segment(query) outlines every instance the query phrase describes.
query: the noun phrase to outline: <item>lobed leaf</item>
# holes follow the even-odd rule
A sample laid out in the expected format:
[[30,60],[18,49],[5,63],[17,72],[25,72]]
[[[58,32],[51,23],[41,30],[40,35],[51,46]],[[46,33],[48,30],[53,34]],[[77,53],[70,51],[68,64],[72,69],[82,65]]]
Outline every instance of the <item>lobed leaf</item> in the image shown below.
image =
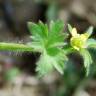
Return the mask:
[[28,27],[29,25],[29,30],[30,30],[32,35],[31,37],[33,41],[27,44],[30,45],[33,49],[33,50],[41,53],[41,55],[37,63],[37,66],[36,71],[40,74],[38,75],[42,76],[49,73],[53,71],[53,69],[55,69],[62,74],[63,74],[64,70],[64,63],[67,59],[65,58],[67,58],[64,53],[64,50],[62,50],[63,46],[65,45],[64,40],[64,38],[67,36],[64,36],[64,34],[62,32],[64,25],[64,23],[63,22],[58,20],[59,21],[53,22],[53,20],[50,24],[49,30],[48,31],[48,27],[45,23],[44,25],[41,21],[37,24],[31,23],[29,23]]
[[64,43],[64,37],[65,39],[64,35],[66,35],[62,33],[63,27],[64,27],[64,23],[61,21],[57,21],[55,22],[51,21],[50,26],[49,34],[47,43],[47,47],[53,46],[54,44],[54,46],[59,44],[60,43],[64,44],[62,43]]
[[36,62],[37,66],[36,70],[38,73],[39,77],[43,76],[47,74],[48,74],[53,71],[53,65],[52,65],[50,56],[49,56],[45,53],[43,54],[41,54],[41,55],[37,63]]
[[63,31],[64,26],[64,22],[60,20],[58,20],[55,22],[51,21],[50,26],[50,33],[48,34],[53,35],[55,35],[59,33],[61,33],[62,29]]
[[[51,72],[55,69],[60,73],[63,74],[64,72],[64,62],[67,60],[65,55],[64,55],[62,51],[58,51],[58,53],[54,52],[53,53],[49,52],[48,53],[44,52],[45,53],[41,54],[40,58],[37,63],[37,67],[36,70],[40,75],[41,76],[45,75]],[[50,51],[52,51],[51,49]]]
[[[28,28],[32,36],[34,36],[35,39],[33,39],[35,41],[36,38],[38,41],[43,41],[44,39],[46,39],[47,36],[48,36],[48,29],[46,24],[44,24],[40,21],[38,24],[35,24],[36,23],[28,22]],[[38,38],[38,39],[37,38]]]

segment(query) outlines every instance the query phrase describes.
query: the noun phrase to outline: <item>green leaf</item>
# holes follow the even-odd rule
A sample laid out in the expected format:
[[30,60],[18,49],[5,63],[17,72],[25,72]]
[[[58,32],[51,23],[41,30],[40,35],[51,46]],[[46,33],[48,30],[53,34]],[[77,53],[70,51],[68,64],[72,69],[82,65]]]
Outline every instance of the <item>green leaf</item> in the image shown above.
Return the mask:
[[39,74],[41,76],[45,75],[51,72],[55,69],[60,73],[63,74],[64,72],[64,64],[66,60],[67,62],[67,58],[64,54],[63,51],[61,51],[57,52],[57,48],[56,50],[54,49],[56,52],[50,54],[50,53],[43,52],[45,53],[41,54],[40,58],[37,63],[37,67],[36,70]]
[[84,49],[82,49],[81,48],[80,53],[84,60],[84,66],[86,69],[86,75],[88,75],[90,70],[90,66],[92,63],[92,58],[88,50]]
[[64,74],[65,63],[66,63],[68,59],[65,55],[64,51],[62,50],[53,58],[55,58],[54,62],[55,61],[53,64],[54,68],[61,74]]
[[87,48],[96,48],[96,40],[94,39],[88,39],[86,43]]
[[62,74],[63,74],[64,70],[64,63],[67,59],[65,58],[67,58],[64,53],[62,49],[65,44],[64,42],[64,38],[65,38],[62,32],[64,25],[64,23],[63,22],[58,20],[59,21],[53,22],[53,21],[51,22],[49,30],[48,31],[48,27],[47,25],[42,23],[42,22],[37,23],[39,24],[28,24],[30,25],[29,28],[31,32],[33,35],[31,37],[33,41],[28,44],[34,49],[32,50],[34,50],[41,53],[40,59],[38,60],[37,65],[36,71],[38,71],[39,75],[42,76],[49,73],[53,71],[53,69],[55,69]]
[[48,38],[50,39],[47,41],[47,45],[45,46],[50,47],[57,47],[61,45],[62,46],[66,45],[64,44],[64,40],[63,35],[59,36],[61,35],[57,36],[53,36]]
[[41,35],[41,29],[37,24],[30,22],[28,22],[28,28],[30,32],[33,36],[36,36]]
[[44,25],[43,22],[39,21],[39,23],[37,24],[35,24],[31,22],[28,23],[28,27],[30,32],[31,32],[32,36],[30,37],[32,40],[33,41],[27,44],[29,45],[35,50],[33,51],[41,52],[46,49],[44,49],[44,48],[46,44],[48,35],[48,27],[45,23]]
[[34,45],[39,44],[41,44],[41,47],[47,47],[45,48],[52,47],[59,47],[57,46],[61,47],[64,46],[64,36],[62,32],[63,26],[64,28],[64,23],[61,21],[59,20],[55,22],[52,21],[50,24],[50,30],[49,31],[51,32],[48,32],[48,26],[47,25],[42,23],[41,21],[37,24],[36,24],[29,22],[28,25],[30,31],[32,35],[31,37],[33,41],[31,41],[37,43]]
[[58,20],[55,22],[51,21],[50,26],[50,33],[49,34],[54,36],[55,35],[61,33],[62,29],[63,31],[64,26],[64,22],[60,20]]
[[43,34],[46,39],[48,35],[48,28],[47,24],[43,24],[43,22],[39,21],[39,24],[38,24],[40,27],[42,31],[42,35]]
[[51,46],[56,46],[61,43],[63,44],[64,42],[64,34],[62,32],[64,25],[65,24],[61,21],[57,21],[55,22],[51,21],[50,25],[50,29],[48,39],[47,46],[51,47],[49,46],[53,47]]
[[68,25],[68,29],[71,34],[73,28],[72,27],[69,23]]
[[36,70],[38,73],[39,77],[41,77],[47,74],[48,74],[53,71],[53,67],[51,59],[51,57],[45,53],[43,54],[41,54],[40,58],[36,64],[37,64],[37,66]]
[[[37,24],[30,22],[28,22],[28,28],[30,32],[34,37],[35,38],[38,40],[39,41],[41,41],[45,39],[48,35],[48,29],[46,24],[43,24],[41,21]],[[36,39],[32,39],[34,40]],[[39,39],[37,39],[37,38],[38,38]]]
[[87,29],[85,34],[89,37],[90,37],[93,31],[93,26],[91,26]]
[[49,56],[54,56],[58,54],[60,52],[59,48],[51,47],[53,48],[48,48],[47,50],[47,54],[51,55]]
[[61,74],[64,74],[64,62],[63,61],[58,63],[54,62],[53,65],[57,71]]

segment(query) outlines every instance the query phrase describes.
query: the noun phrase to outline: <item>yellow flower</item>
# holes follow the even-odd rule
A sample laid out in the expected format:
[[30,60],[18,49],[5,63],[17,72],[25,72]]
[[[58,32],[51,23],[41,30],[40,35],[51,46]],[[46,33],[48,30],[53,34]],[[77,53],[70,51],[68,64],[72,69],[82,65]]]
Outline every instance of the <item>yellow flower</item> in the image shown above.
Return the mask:
[[89,36],[91,36],[86,33],[82,34],[78,34],[76,28],[73,28],[71,32],[72,38],[71,36],[70,42],[71,46],[75,49],[78,50],[82,48],[86,48],[86,42],[88,38]]

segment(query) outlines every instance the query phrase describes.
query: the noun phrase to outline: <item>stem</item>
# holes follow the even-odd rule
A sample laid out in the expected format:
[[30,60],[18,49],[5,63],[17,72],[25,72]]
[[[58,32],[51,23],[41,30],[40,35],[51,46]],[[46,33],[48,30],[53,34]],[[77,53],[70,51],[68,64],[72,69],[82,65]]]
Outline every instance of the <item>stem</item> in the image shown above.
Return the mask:
[[1,50],[8,51],[22,51],[20,52],[24,51],[28,51],[33,52],[33,48],[28,45],[21,44],[13,43],[4,43],[0,42],[0,50],[3,51]]
[[63,49],[66,55],[67,55],[76,51],[77,50],[75,50],[70,46],[65,46]]

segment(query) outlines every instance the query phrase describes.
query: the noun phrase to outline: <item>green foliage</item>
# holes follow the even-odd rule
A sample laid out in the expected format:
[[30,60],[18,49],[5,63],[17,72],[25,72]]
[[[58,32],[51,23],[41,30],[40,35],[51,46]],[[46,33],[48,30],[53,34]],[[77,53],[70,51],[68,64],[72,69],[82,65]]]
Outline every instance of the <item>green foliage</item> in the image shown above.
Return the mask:
[[39,24],[30,23],[29,21],[28,26],[30,31],[32,35],[32,43],[31,41],[29,45],[32,46],[33,50],[37,51],[35,52],[40,52],[41,54],[41,55],[38,61],[37,62],[37,66],[36,71],[38,71],[40,75],[41,76],[46,74],[52,72],[54,68],[59,72],[62,74],[63,74],[64,70],[64,63],[67,59],[65,58],[67,58],[64,53],[63,51],[64,41],[64,37],[62,32],[64,25],[65,24],[61,21],[53,22],[53,20],[50,24],[49,29],[48,31],[48,27],[47,25],[42,23],[42,22],[37,23]]
[[90,64],[92,64],[92,59],[91,54],[90,54],[88,49],[91,48],[96,48],[96,41],[93,39],[88,39],[91,35],[93,31],[93,27],[92,26],[88,28],[86,32],[83,34],[78,34],[76,29],[74,27],[73,29],[71,25],[68,25],[68,28],[70,32],[72,35],[70,42],[71,42],[71,46],[80,53],[80,54],[83,58],[84,62],[84,66],[86,69],[86,75],[88,75],[90,71]]
[[37,62],[36,61],[37,66],[36,70],[38,73],[40,77],[45,75],[51,72],[55,69],[60,73],[63,74],[64,72],[65,67],[66,69],[65,63],[67,66],[68,58],[68,54],[73,53],[75,51],[76,51],[83,57],[84,61],[84,66],[86,69],[86,74],[88,75],[90,71],[89,70],[92,63],[92,59],[91,54],[90,54],[88,49],[91,48],[96,48],[96,41],[93,39],[89,39],[90,35],[91,36],[93,29],[93,27],[89,27],[89,29],[83,34],[78,34],[76,28],[71,28],[73,27],[69,24],[68,23],[68,28],[71,34],[70,42],[66,42],[66,40],[65,40],[68,35],[67,35],[63,32],[64,24],[62,21],[58,20],[55,22],[51,21],[49,25],[49,27],[47,24],[43,24],[40,20],[40,22],[36,24],[31,22],[28,22],[28,26],[31,36],[30,35],[31,40],[32,41],[25,44],[6,43],[0,43],[0,50],[17,51],[22,51],[39,52],[40,54],[40,56]]
[[86,74],[88,77],[88,75],[90,71],[90,64],[92,64],[92,59],[90,54],[88,50],[84,49],[82,49],[81,48],[80,53],[83,58],[84,62],[84,66],[86,69]]

